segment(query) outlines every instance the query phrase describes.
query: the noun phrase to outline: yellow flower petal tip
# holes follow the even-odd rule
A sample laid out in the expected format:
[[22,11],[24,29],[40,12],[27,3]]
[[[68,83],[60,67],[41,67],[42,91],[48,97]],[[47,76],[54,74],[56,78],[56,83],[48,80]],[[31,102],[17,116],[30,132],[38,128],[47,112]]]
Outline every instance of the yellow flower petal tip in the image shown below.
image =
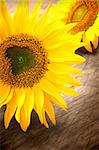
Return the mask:
[[4,127],[5,125],[5,129],[8,129],[9,124],[5,124]]
[[6,109],[4,119],[5,128],[9,128],[8,127],[13,116],[15,115],[15,118],[20,125],[23,131],[26,132],[30,124],[31,118],[31,114],[33,110],[37,113],[40,121],[45,127],[49,128],[46,118],[45,114],[47,114],[53,124],[56,125],[55,113],[54,110],[53,103],[59,105],[63,110],[67,111],[67,105],[65,101],[61,95],[63,94],[73,96],[78,94],[70,87],[80,85],[80,83],[73,77],[70,75],[82,75],[80,70],[72,67],[72,65],[83,63],[86,60],[80,56],[75,54],[76,49],[82,46],[82,42],[80,42],[80,34],[73,36],[67,32],[74,26],[71,24],[67,25],[63,25],[58,19],[54,18],[51,12],[53,6],[49,6],[41,16],[40,14],[41,6],[43,1],[41,0],[37,3],[32,12],[30,14],[29,9],[28,0],[24,1],[19,0],[18,6],[13,14],[14,15],[10,14],[5,2],[6,1],[0,1],[0,18],[1,16],[0,25],[0,107],[6,104]]
[[[76,23],[76,24],[71,30],[70,28],[70,33],[73,34],[77,34],[79,32],[84,31],[83,36],[84,34],[84,39],[82,35],[81,39],[83,41],[88,45],[84,47],[87,48],[85,49],[91,53],[92,53],[94,49],[98,47],[99,43],[98,41],[99,35],[97,35],[97,32],[99,32],[99,2],[96,0],[74,0],[68,1],[62,0],[55,6],[53,6],[53,15],[54,13],[57,17],[59,19],[65,24],[72,23]],[[93,48],[91,47],[90,42],[91,42],[94,48]],[[97,40],[96,41],[96,42],[93,41]]]

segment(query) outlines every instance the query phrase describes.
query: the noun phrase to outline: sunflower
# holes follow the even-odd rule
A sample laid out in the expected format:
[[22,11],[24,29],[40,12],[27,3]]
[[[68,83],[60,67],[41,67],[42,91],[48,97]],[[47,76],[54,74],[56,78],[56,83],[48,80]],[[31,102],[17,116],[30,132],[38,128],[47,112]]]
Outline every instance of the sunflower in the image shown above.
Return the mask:
[[42,4],[42,0],[37,3],[31,13],[29,10],[29,4],[28,0],[23,1],[19,0],[18,5],[14,13],[10,14],[5,1],[1,0],[0,3],[0,107],[6,104],[6,108],[4,116],[4,120],[5,128],[8,128],[9,124],[14,114],[17,121],[20,125],[23,131],[26,131],[30,123],[31,115],[33,109],[38,115],[40,122],[48,128],[49,127],[45,116],[45,112],[48,115],[53,124],[56,124],[53,103],[58,105],[65,110],[67,109],[66,103],[63,99],[61,94],[71,95],[76,96],[77,92],[69,86],[77,86],[81,84],[75,78],[70,75],[77,74],[82,75],[82,72],[78,69],[72,67],[72,65],[82,63],[86,60],[84,58],[74,53],[77,48],[83,46],[83,44],[80,40],[82,33],[73,36],[67,33],[74,25],[72,24],[66,25],[62,24],[57,20],[48,18],[48,13],[51,8],[51,4],[46,8],[45,12],[41,17],[40,13],[40,9]]
[[81,39],[85,44],[86,42],[85,46],[86,50],[90,52],[94,52],[92,51],[98,47],[99,40],[98,42],[99,36],[99,0],[71,0],[67,2],[66,0],[61,0],[57,5],[53,6],[52,10],[53,14],[57,16],[58,19],[60,19],[66,24],[75,22],[76,23],[74,27],[70,30],[70,33],[75,34],[79,32],[84,31],[84,32]]

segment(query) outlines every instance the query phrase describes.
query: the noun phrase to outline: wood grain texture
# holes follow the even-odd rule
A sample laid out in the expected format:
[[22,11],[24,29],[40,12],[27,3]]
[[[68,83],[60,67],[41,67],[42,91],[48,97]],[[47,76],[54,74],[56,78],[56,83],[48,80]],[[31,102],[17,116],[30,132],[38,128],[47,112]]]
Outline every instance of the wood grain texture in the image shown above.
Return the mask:
[[33,112],[32,115],[31,124],[26,133],[22,132],[18,124],[15,120],[15,119],[12,120],[10,126],[7,131],[4,129],[3,120],[3,113],[5,108],[3,108],[0,114],[1,129],[0,133],[1,141],[1,149],[4,150],[99,150],[99,49],[98,49],[95,54],[85,54],[84,57],[86,57],[87,62],[79,66],[84,72],[85,73],[84,77],[77,78],[82,82],[82,86],[76,88],[79,92],[80,95],[77,97],[66,97],[65,99],[67,100],[68,104],[68,112],[66,113],[56,106],[55,107],[56,116],[57,122],[57,126],[53,126],[50,122],[50,127],[51,128],[47,129],[39,123],[37,115]]

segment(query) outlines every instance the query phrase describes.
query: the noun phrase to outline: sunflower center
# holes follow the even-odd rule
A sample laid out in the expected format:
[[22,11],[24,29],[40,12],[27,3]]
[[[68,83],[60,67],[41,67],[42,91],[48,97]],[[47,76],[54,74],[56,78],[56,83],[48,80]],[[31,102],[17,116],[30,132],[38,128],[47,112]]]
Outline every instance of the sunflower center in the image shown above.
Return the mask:
[[32,53],[30,49],[26,47],[22,47],[14,46],[15,47],[11,47],[7,49],[6,54],[7,52],[7,56],[11,61],[12,74],[13,73],[15,75],[19,74],[23,72],[28,71],[28,70],[36,65],[35,58],[34,54]]
[[49,61],[47,57],[47,53],[44,48],[42,42],[35,38],[26,34],[21,34],[19,35],[14,35],[5,39],[1,44],[0,42],[0,80],[1,80],[7,84],[11,85],[13,87],[33,87],[34,85],[35,84],[39,82],[39,81],[44,75],[47,70],[47,68]]
[[78,8],[74,13],[72,20],[72,22],[77,22],[81,21],[86,14],[87,12],[87,7],[84,5],[83,5],[79,7]]
[[75,26],[71,29],[71,33],[75,33],[74,34],[78,32],[87,30],[89,27],[93,25],[98,13],[98,5],[97,0],[78,0],[72,7],[69,13],[68,17],[66,21],[66,23],[77,22],[78,22],[76,26]]

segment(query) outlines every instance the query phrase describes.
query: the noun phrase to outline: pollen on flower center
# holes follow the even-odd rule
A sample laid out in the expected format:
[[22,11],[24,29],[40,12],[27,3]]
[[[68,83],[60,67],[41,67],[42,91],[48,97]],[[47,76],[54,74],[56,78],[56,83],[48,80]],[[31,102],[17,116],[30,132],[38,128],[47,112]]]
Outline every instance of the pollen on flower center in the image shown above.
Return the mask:
[[22,35],[17,35],[10,37],[9,37],[3,41],[0,45],[0,65],[1,63],[0,70],[0,79],[6,83],[12,85],[10,86],[19,87],[31,87],[41,79],[44,75],[47,69],[47,65],[49,62],[47,58],[47,53],[46,53],[42,43],[35,38],[24,34],[20,34]]
[[94,22],[97,16],[98,12],[98,5],[96,0],[78,0],[72,7],[68,15],[68,17],[66,21],[66,23],[77,22],[78,22],[76,26],[72,28],[71,33],[77,33],[77,32],[86,30],[92,25],[93,25]]

